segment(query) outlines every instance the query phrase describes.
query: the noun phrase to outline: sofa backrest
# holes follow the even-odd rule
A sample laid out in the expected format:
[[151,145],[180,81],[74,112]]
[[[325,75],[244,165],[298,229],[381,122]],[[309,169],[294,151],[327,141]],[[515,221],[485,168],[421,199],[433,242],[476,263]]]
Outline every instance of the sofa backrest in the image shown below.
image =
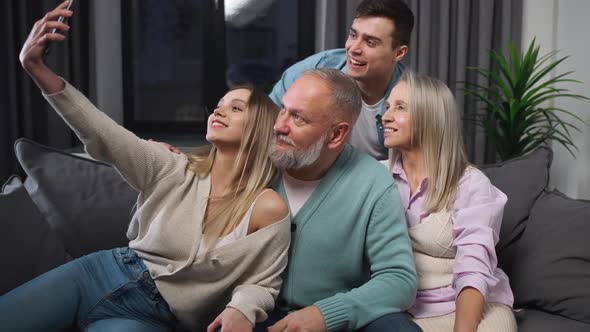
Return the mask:
[[533,308],[590,324],[590,242],[588,238],[590,231],[590,201],[572,199],[557,191],[543,193],[534,204],[525,230],[512,251],[512,267],[510,279],[515,298],[515,308]]
[[67,255],[61,241],[57,235],[45,221],[28,194],[21,180],[13,175],[4,185],[0,194],[0,209],[1,213],[0,222],[0,261],[2,265],[2,273],[0,273],[0,295],[67,261]]
[[501,163],[482,167],[492,183],[508,196],[499,242],[496,247],[499,265],[509,277],[515,300],[514,307],[520,309],[532,309],[564,317],[581,322],[590,323],[590,243],[586,238],[590,232],[590,201],[572,199],[557,191],[547,191],[552,155],[551,149],[545,147],[541,147],[524,156]]
[[104,163],[80,157],[42,145],[27,139],[19,139],[15,144],[15,151],[17,158],[28,177],[25,181],[25,187],[44,218],[60,236],[68,253],[75,258],[95,251],[128,245],[126,232],[138,193],[131,188],[114,168]]
[[530,153],[523,156],[500,163],[487,165],[480,168],[489,178],[491,183],[507,195],[508,200],[505,207],[499,242],[496,246],[497,251],[500,252],[517,239],[522,233],[526,226],[526,221],[529,216],[531,208],[536,200],[547,186],[549,181],[549,172],[553,156],[552,151],[547,147],[540,147]]

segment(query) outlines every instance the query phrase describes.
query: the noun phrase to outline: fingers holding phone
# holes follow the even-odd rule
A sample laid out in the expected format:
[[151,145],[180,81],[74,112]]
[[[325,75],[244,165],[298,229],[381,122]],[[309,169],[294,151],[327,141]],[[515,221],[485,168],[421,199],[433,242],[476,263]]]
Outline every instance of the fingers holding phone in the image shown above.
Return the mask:
[[73,0],[66,0],[35,23],[20,52],[19,59],[24,68],[40,64],[43,64],[43,57],[47,48],[51,42],[61,42],[65,39],[64,35],[57,32],[67,32],[70,28],[68,24],[64,20],[72,16],[73,12],[70,10]]
[[[67,23],[69,16],[60,15],[57,21],[60,23]],[[67,3],[66,11],[72,12],[72,6],[75,0],[68,0]],[[50,53],[51,49],[51,44],[49,44],[45,49],[44,53],[44,57],[45,57]],[[53,28],[51,31],[52,35],[53,34],[57,33],[58,28]],[[62,2],[62,4],[60,6],[64,4]]]

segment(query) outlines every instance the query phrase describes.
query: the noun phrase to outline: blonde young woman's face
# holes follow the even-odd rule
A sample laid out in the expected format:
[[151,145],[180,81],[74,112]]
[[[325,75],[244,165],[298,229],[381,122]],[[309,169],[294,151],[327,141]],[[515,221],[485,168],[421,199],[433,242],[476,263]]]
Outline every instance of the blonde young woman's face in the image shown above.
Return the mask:
[[384,146],[388,148],[401,149],[407,149],[411,147],[411,135],[410,114],[408,108],[408,88],[406,82],[400,82],[393,88],[391,93],[387,100],[385,105],[387,110],[382,117],[384,128]]
[[223,146],[229,146],[239,148],[244,128],[245,113],[247,110],[247,103],[251,94],[250,90],[244,89],[237,89],[228,92],[219,102],[213,113],[209,116],[206,137],[207,141],[213,144],[219,148]]

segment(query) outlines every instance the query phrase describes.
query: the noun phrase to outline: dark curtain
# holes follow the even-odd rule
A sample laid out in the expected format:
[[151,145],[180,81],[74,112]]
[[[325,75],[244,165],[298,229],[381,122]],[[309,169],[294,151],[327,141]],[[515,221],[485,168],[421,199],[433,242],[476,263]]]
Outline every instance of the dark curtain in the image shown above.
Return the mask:
[[[20,50],[34,23],[62,1],[52,0],[38,0],[34,1],[6,0],[1,3],[0,18],[2,22],[0,37],[4,45],[0,53],[0,75],[2,82],[0,89],[0,180],[2,184],[8,176],[20,172],[13,150],[14,141],[20,137],[27,137],[40,143],[60,148],[69,148],[77,144],[77,140],[58,115],[51,109],[38,88],[23,70],[18,59]],[[53,46],[51,54],[47,58],[48,65],[57,73],[66,79],[87,95],[90,84],[89,76],[90,62],[90,48],[93,47],[90,28],[92,23],[89,16],[89,1],[77,1],[73,6],[74,15],[70,21],[71,30],[69,31],[65,42]]]
[[[482,108],[471,99],[465,97],[462,91],[464,81],[475,82],[482,85],[488,84],[473,72],[467,71],[466,66],[475,66],[492,69],[488,53],[491,49],[506,50],[510,40],[514,41],[519,50],[522,26],[522,0],[405,0],[415,15],[415,24],[409,52],[403,62],[415,71],[438,78],[446,83],[456,96],[459,109],[464,115],[464,130],[466,146],[470,160],[477,164],[494,162],[496,158],[494,149],[481,130],[470,120]],[[323,25],[320,25],[317,47],[317,51],[334,48],[343,47],[353,18],[354,11],[360,0],[337,1],[333,0],[319,0],[317,13],[325,15],[318,18]]]
[[496,162],[495,149],[483,132],[472,120],[481,110],[481,105],[475,103],[473,98],[463,95],[464,82],[474,82],[483,86],[489,84],[474,72],[465,69],[469,66],[483,67],[489,70],[497,70],[492,67],[489,55],[490,50],[507,50],[510,40],[514,41],[518,50],[520,45],[522,26],[522,0],[408,0],[407,2],[416,16],[416,23],[410,47],[410,53],[405,62],[415,70],[438,78],[447,83],[456,97],[459,110],[463,113],[465,141],[468,155],[471,161],[477,164]]
[[347,39],[350,26],[354,18],[353,16],[356,9],[361,0],[318,0],[316,3],[316,12],[318,16],[316,19],[316,52],[336,48],[343,48]]

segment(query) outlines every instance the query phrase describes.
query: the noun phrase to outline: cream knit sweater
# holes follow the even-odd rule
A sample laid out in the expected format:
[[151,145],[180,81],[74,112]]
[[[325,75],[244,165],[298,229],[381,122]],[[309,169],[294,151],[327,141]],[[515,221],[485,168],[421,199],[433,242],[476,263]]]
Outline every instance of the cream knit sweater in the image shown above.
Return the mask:
[[128,229],[129,247],[135,249],[144,260],[159,290],[179,320],[192,330],[202,330],[227,306],[234,307],[246,315],[251,322],[262,321],[267,318],[266,311],[272,310],[282,281],[280,275],[286,266],[290,234],[290,221],[288,216],[281,221],[231,243],[209,251],[203,254],[198,253],[202,230],[202,223],[210,188],[209,176],[200,176],[188,170],[188,156],[171,153],[161,144],[142,140],[113,121],[98,109],[82,94],[66,82],[66,88],[62,91],[45,97],[83,142],[86,150],[93,158],[112,164],[121,174],[127,182],[139,192],[136,209]]

